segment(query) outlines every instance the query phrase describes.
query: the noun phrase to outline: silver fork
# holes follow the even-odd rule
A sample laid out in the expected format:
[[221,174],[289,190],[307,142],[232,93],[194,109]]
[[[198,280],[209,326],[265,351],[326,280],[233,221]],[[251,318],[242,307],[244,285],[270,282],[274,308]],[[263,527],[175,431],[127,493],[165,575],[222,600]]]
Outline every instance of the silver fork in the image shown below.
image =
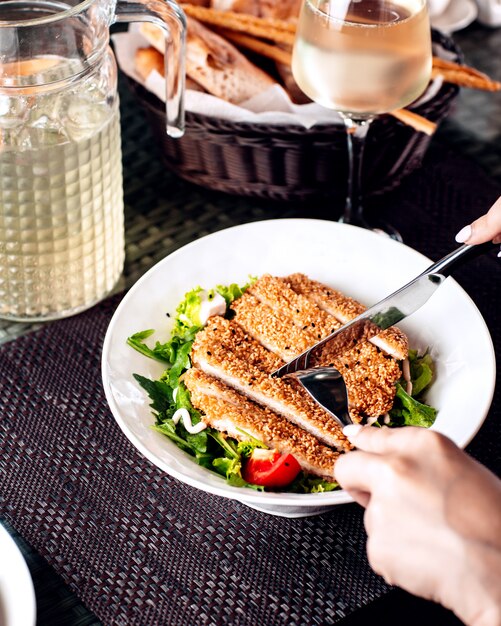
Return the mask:
[[345,382],[341,374],[335,367],[317,367],[300,370],[286,374],[284,377],[289,377],[296,378],[312,398],[334,418],[342,427],[353,423],[348,410],[348,395]]

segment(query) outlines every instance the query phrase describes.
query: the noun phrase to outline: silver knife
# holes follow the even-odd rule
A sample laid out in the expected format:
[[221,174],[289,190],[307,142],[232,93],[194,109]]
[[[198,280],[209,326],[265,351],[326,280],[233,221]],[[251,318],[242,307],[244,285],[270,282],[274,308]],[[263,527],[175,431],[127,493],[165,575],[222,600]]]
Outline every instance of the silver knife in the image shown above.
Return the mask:
[[272,377],[281,377],[310,367],[309,362],[313,353],[326,344],[330,344],[329,356],[334,356],[352,348],[362,340],[369,340],[391,326],[396,324],[410,315],[423,306],[447,277],[455,270],[466,262],[496,247],[491,241],[483,244],[473,246],[466,244],[451,252],[408,283],[373,306],[334,332],[312,346],[292,360],[272,373]]

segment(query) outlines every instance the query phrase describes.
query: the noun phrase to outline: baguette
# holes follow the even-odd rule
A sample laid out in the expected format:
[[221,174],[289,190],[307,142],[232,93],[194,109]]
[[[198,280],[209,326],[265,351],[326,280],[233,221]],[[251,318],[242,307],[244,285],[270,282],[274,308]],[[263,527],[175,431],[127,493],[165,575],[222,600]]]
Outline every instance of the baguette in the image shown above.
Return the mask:
[[278,1],[274,0],[211,0],[210,7],[216,10],[225,11],[229,11],[251,15],[264,18],[289,20],[298,17],[301,4],[301,0],[282,0]]
[[429,136],[433,135],[437,128],[437,124],[413,112],[406,109],[398,109],[388,113],[394,118],[411,127],[415,130],[423,133]]
[[[272,85],[275,81],[245,58],[229,42],[274,61],[294,102],[306,102],[306,98],[300,94],[290,71],[291,55],[290,49],[294,39],[297,4],[296,0],[289,0],[277,4],[270,0],[211,0],[210,8],[191,3],[181,5],[188,16],[187,75],[212,94],[234,103],[239,103]],[[446,81],[460,86],[492,91],[500,91],[501,85],[473,68],[433,56],[433,77],[440,76]],[[400,109],[389,114],[420,132],[430,135],[436,131],[436,124],[406,109]],[[140,29],[156,49],[162,52],[165,47],[163,34],[153,26],[143,23]],[[217,29],[222,37],[200,24],[195,17]],[[245,78],[245,67],[251,68]],[[279,4],[277,11],[271,10]]]
[[481,77],[485,77],[485,74],[469,66],[460,64],[453,61],[447,60],[433,55],[433,68],[435,69],[459,71],[472,75]]
[[151,23],[147,22],[141,22],[139,26],[139,31],[143,37],[147,40],[150,45],[163,55],[165,54],[165,37],[163,31],[158,27]]
[[[276,54],[272,47],[256,50],[257,43],[251,42],[251,38],[264,39],[287,47],[293,45],[296,28],[296,20],[294,16],[294,0],[289,0],[277,3],[272,0],[211,0],[212,4],[210,8],[185,4],[181,5],[187,14],[215,27],[243,34],[241,45],[273,59]],[[487,75],[473,68],[433,56],[433,68],[432,77],[440,76],[447,82],[465,87],[489,91],[501,91],[501,83],[490,79]],[[272,12],[272,6],[279,7],[278,11]],[[284,57],[277,61],[284,64]]]
[[[141,32],[153,46],[151,47],[138,49],[136,53],[135,68],[141,78],[145,80],[154,69],[164,76],[164,68],[163,55],[160,51],[164,46],[164,40],[163,35],[159,29],[147,23],[142,23],[140,28]],[[192,51],[187,53],[187,88],[205,91],[226,99],[222,93],[233,98],[233,103],[238,101],[234,100],[243,92],[238,88],[234,88],[233,84],[235,76],[231,77],[226,89],[222,88],[218,90],[212,84],[212,91],[207,87],[208,81],[201,77],[198,81],[194,77],[203,72],[200,68],[197,72],[193,57],[200,48],[192,41],[190,49],[190,36],[188,42],[188,51]],[[431,135],[436,130],[436,124],[414,113],[404,110],[399,110],[391,114],[400,121],[409,125],[418,131]],[[288,90],[293,100],[298,103],[304,103],[308,100],[296,85],[291,73],[289,62],[278,65]],[[242,100],[255,94],[252,87],[250,91],[245,91],[245,96]],[[265,88],[275,83],[267,74],[267,79]],[[190,20],[191,28],[196,24],[195,20]],[[202,58],[205,53],[203,49],[201,50]],[[240,55],[250,65],[254,68],[244,57]],[[245,76],[242,77],[245,85]],[[192,62],[188,62],[189,57]],[[213,69],[214,74],[217,69]]]
[[476,89],[484,91],[489,91],[493,92],[501,90],[501,83],[493,80],[481,73],[473,73],[459,69],[452,69],[450,70],[438,68],[432,68],[432,77],[442,77],[444,81],[453,84],[463,87]]
[[229,11],[223,11],[194,6],[190,4],[181,4],[186,15],[194,18],[206,24],[219,28],[224,28],[283,44],[290,45],[294,44],[295,23],[283,20],[257,17],[251,15]]
[[219,32],[225,38],[238,46],[259,54],[259,55],[272,60],[279,64],[290,65],[291,63],[291,52],[275,45],[267,43],[259,39],[239,32],[224,29],[217,32]]

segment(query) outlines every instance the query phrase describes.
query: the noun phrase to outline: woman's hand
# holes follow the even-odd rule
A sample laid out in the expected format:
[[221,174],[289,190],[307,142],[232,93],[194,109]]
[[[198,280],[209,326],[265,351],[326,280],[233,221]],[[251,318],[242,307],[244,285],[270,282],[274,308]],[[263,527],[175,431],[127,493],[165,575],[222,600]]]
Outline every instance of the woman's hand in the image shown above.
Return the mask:
[[479,244],[491,240],[495,243],[501,243],[501,196],[485,215],[479,218],[459,231],[455,238],[458,243]]
[[344,432],[358,449],[339,458],[335,468],[336,480],[366,509],[364,521],[368,536],[367,549],[370,565],[391,584],[399,586],[414,594],[439,602],[456,613],[467,624],[477,626],[501,626],[501,481],[445,437],[435,432],[413,427],[397,429],[349,426]]

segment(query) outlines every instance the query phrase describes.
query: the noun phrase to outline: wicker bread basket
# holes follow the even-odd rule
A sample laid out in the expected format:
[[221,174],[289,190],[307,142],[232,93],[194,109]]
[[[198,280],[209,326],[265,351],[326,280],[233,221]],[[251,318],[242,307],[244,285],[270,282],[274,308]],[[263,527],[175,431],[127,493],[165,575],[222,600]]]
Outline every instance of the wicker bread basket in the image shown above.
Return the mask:
[[[309,199],[343,198],[346,192],[347,170],[346,138],[344,128],[336,124],[314,126],[310,130],[298,125],[273,125],[250,123],[237,123],[187,112],[186,117],[186,134],[180,139],[170,139],[165,132],[165,104],[137,83],[130,80],[130,85],[145,110],[167,166],[183,179],[211,189],[233,194],[287,201],[301,201]],[[431,137],[410,128],[387,114],[374,121],[368,134],[364,158],[364,191],[366,195],[379,194],[390,190],[399,184],[402,178],[420,166]],[[433,122],[439,122],[447,115],[458,90],[456,86],[444,84],[435,97],[412,110]],[[434,30],[433,41],[461,56],[451,40]]]

